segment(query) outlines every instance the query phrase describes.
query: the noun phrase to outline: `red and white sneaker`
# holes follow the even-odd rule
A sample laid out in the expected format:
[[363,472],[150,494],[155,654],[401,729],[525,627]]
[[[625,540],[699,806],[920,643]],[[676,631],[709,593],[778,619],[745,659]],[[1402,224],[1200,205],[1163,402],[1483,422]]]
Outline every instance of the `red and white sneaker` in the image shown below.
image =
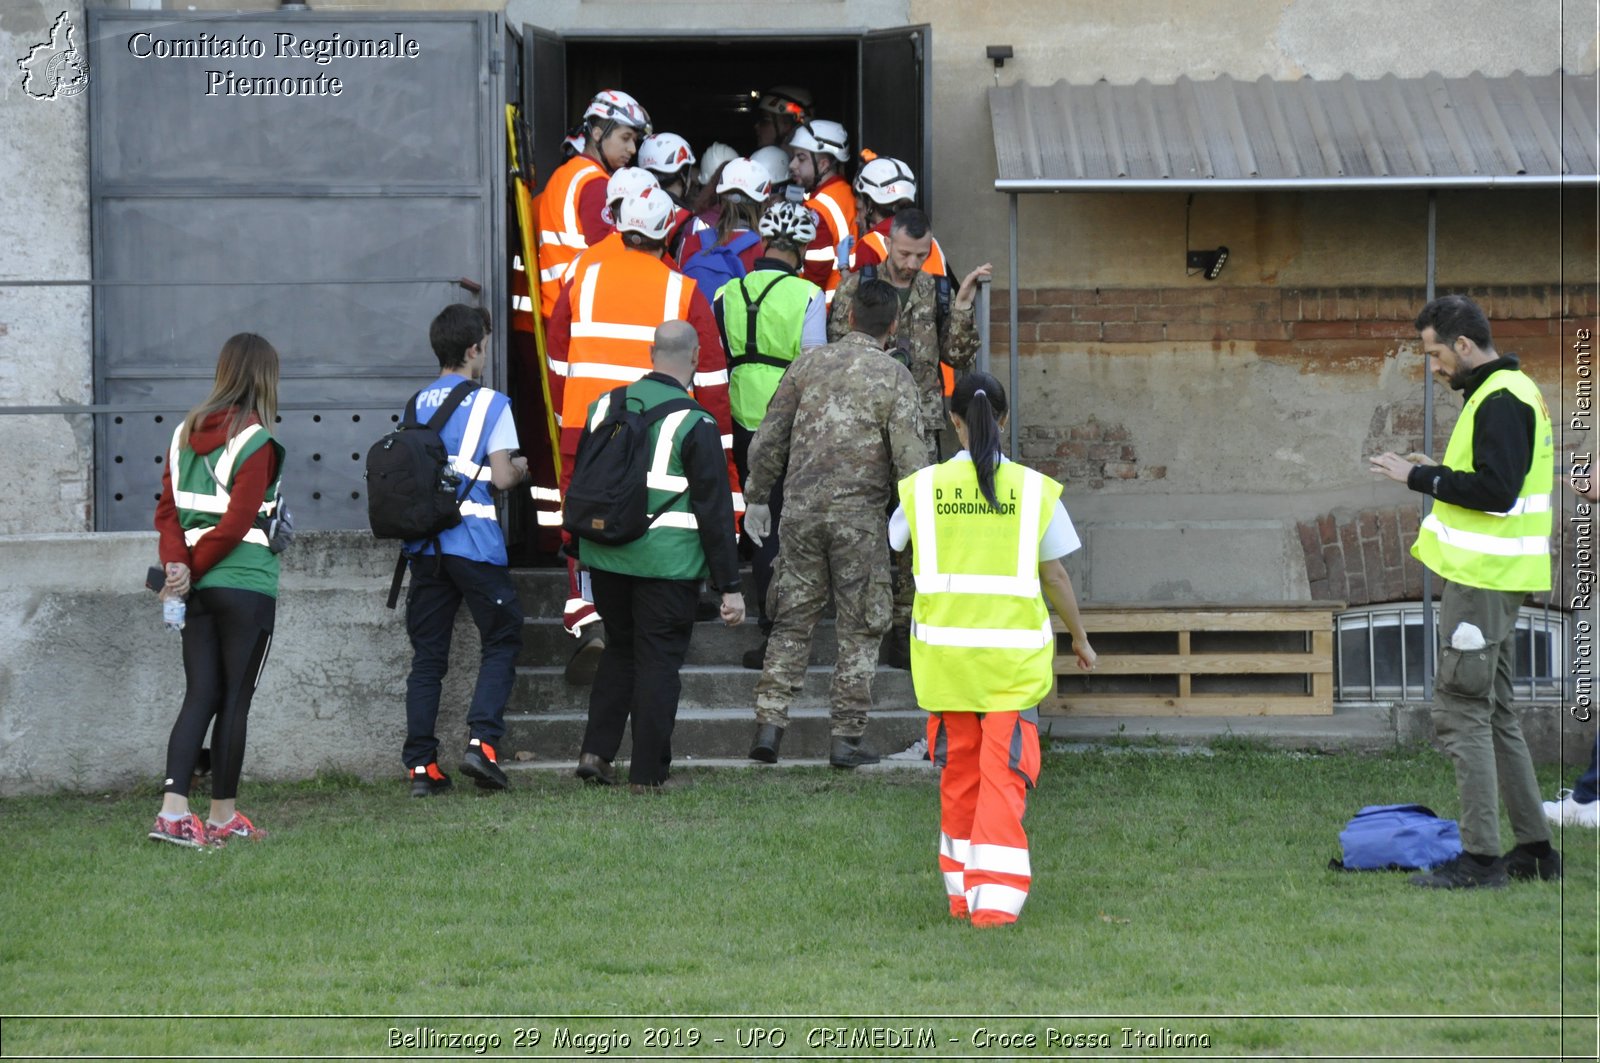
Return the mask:
[[210,844],[220,845],[227,841],[237,838],[248,839],[254,841],[267,837],[267,832],[256,827],[247,817],[236,811],[228,822],[220,827],[207,822],[205,826]]
[[150,839],[193,848],[204,848],[209,842],[206,826],[197,815],[190,813],[177,818],[172,819],[158,815],[152,828],[148,835]]

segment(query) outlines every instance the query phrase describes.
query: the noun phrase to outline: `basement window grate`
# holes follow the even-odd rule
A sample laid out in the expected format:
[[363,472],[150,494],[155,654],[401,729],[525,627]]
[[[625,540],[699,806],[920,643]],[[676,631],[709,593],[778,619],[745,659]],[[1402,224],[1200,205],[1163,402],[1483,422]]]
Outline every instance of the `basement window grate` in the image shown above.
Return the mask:
[[[1340,614],[1335,621],[1335,700],[1343,703],[1423,699],[1423,607],[1421,603],[1397,603],[1353,609]],[[1567,618],[1563,612],[1525,605],[1519,612],[1514,634],[1516,651],[1512,682],[1514,700],[1523,701],[1565,697]],[[1434,672],[1437,676],[1437,651],[1434,647]]]

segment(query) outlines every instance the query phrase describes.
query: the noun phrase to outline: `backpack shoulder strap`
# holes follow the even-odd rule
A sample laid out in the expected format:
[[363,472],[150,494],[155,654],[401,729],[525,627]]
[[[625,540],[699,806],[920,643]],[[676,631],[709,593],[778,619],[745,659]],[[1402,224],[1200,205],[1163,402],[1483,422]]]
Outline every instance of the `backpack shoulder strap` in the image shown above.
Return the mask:
[[768,358],[760,353],[756,339],[758,314],[761,303],[773,289],[791,275],[781,273],[767,284],[753,300],[742,278],[739,282],[741,292],[746,300],[746,331],[744,351],[735,357],[736,361],[757,361],[780,366],[788,365],[776,359]]
[[728,248],[738,256],[760,241],[759,233],[750,230],[746,230],[741,234],[737,236],[727,244]]
[[[464,380],[455,385],[444,401],[432,415],[426,425],[429,429],[439,433],[454,412],[471,392],[480,386],[471,380]],[[415,420],[416,397],[414,396],[411,405],[411,418]]]
[[674,398],[661,403],[642,414],[644,424],[648,426],[680,410],[700,409],[699,403],[686,396],[682,398]]
[[949,315],[951,307],[951,283],[948,275],[942,275],[936,278],[936,328],[942,329]]

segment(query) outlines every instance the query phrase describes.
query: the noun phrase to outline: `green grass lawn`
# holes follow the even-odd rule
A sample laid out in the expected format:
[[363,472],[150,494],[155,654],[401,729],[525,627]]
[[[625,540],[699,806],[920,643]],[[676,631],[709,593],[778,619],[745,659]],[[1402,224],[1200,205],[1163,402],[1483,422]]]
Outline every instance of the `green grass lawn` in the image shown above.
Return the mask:
[[[490,1053],[588,1058],[601,1043],[558,1035],[619,1033],[611,1057],[1181,1058],[1242,1056],[1596,1058],[1597,835],[1569,832],[1565,884],[1524,884],[1485,893],[1418,891],[1401,874],[1328,872],[1341,825],[1361,804],[1415,801],[1455,814],[1451,769],[1438,755],[1311,757],[1236,748],[1190,757],[1137,749],[1049,756],[1028,813],[1035,886],[1018,927],[980,932],[948,918],[936,865],[937,786],[932,773],[685,772],[693,788],[661,798],[585,788],[563,775],[517,776],[512,792],[410,800],[402,782],[374,786],[336,777],[298,785],[247,785],[242,806],[272,837],[204,853],[146,841],[154,795],[67,796],[0,801],[7,855],[0,881],[0,1014],[153,1017],[4,1019],[3,1054],[469,1056],[473,1049],[403,1043],[418,1027],[501,1039]],[[912,1030],[851,1050],[831,1043],[873,1027]],[[786,1041],[741,1045],[750,1030],[777,1027]],[[1125,1026],[1155,1038],[1129,1048]],[[222,1020],[183,1015],[301,1016]]]

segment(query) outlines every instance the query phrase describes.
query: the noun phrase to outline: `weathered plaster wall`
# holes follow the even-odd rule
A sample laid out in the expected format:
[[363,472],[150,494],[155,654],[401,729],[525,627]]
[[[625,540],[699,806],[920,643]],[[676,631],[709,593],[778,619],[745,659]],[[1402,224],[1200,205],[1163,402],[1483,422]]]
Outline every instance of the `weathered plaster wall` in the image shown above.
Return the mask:
[[[88,199],[87,92],[67,98],[37,100],[25,92],[16,62],[34,45],[49,40],[54,19],[65,9],[77,30],[75,44],[81,52],[87,46],[81,0],[10,0],[0,8],[0,161],[0,349],[0,406],[86,403],[91,400],[90,295],[88,287],[16,287],[6,281],[84,279],[90,276]],[[83,530],[88,526],[91,483],[92,435],[88,417],[0,415],[0,471],[7,484],[7,500],[0,508],[0,533]]]

